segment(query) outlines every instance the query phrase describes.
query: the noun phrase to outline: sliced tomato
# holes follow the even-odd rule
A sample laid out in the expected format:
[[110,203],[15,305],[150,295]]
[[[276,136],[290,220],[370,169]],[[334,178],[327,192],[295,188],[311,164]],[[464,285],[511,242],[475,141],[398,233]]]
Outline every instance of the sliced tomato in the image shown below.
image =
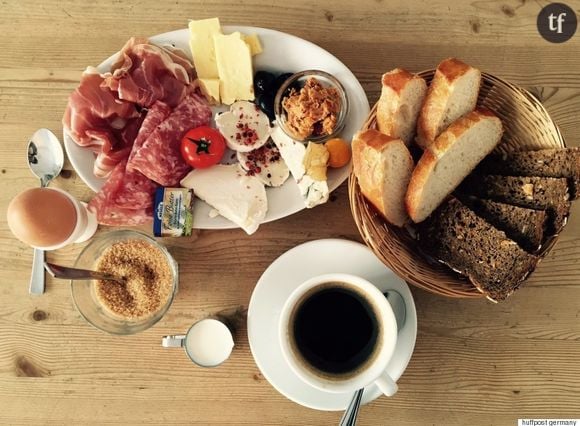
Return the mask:
[[186,133],[181,142],[181,153],[185,161],[191,166],[195,168],[206,168],[219,163],[223,156],[226,148],[226,143],[224,138],[218,130],[206,126],[202,126],[190,130]]

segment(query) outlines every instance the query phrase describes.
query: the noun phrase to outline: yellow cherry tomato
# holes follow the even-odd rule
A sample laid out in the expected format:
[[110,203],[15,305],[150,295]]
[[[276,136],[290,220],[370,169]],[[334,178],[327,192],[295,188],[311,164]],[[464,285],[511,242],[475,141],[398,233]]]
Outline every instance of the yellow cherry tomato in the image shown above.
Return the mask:
[[349,144],[342,139],[338,138],[334,138],[327,141],[325,145],[329,153],[329,161],[328,165],[333,168],[337,168],[345,166],[350,161],[351,155],[350,148]]

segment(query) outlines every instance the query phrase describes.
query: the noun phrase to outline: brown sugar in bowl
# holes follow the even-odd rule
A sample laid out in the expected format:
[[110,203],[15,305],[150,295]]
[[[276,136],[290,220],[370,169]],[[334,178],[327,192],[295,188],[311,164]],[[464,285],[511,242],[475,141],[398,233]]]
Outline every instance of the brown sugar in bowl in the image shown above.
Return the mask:
[[[99,269],[99,262],[104,260],[106,264],[104,269],[112,268],[111,272],[121,275],[143,269],[151,271],[155,268],[159,274],[154,280],[161,279],[168,282],[169,288],[156,293],[153,288],[142,289],[141,300],[135,306],[125,304],[123,299],[128,293],[124,291],[109,294],[110,300],[104,302],[101,284],[96,280],[71,282],[71,291],[76,308],[84,319],[96,328],[111,334],[125,335],[138,333],[151,327],[159,321],[168,310],[178,289],[179,276],[177,263],[164,246],[145,233],[129,230],[116,230],[98,235],[81,251],[74,265],[75,268],[88,269]],[[151,247],[151,252],[145,254],[143,259],[135,261],[130,259],[142,250],[132,247],[131,240]],[[134,284],[144,284],[151,287],[154,283],[152,279],[136,279]],[[107,253],[111,253],[113,247],[116,251],[111,259],[107,259]],[[118,266],[126,259],[127,266]],[[144,268],[145,262],[150,264]],[[107,286],[116,284],[109,282]],[[151,265],[151,261],[158,265]]]

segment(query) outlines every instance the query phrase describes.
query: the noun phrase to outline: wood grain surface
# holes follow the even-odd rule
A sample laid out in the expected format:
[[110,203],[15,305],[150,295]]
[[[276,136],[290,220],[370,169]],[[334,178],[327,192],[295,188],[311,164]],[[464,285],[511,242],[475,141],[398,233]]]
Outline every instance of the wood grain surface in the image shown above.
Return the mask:
[[[454,2],[441,0],[409,1],[295,0],[291,2],[257,0],[165,1],[1,0],[0,13],[0,424],[136,424],[307,425],[337,424],[341,414],[304,409],[281,396],[263,377],[252,359],[246,335],[245,315],[252,289],[265,268],[279,255],[301,242],[332,236],[360,241],[348,207],[346,185],[341,186],[328,204],[261,227],[251,238],[239,230],[199,231],[191,238],[164,240],[181,266],[181,290],[167,316],[152,329],[132,337],[113,337],[97,331],[84,322],[73,306],[68,283],[48,279],[47,292],[38,298],[27,295],[32,250],[13,238],[6,225],[6,205],[15,194],[38,184],[27,168],[24,152],[28,138],[40,126],[61,134],[61,118],[67,99],[87,65],[95,65],[120,48],[131,35],[151,35],[185,27],[187,19],[219,16],[224,24],[254,25],[288,32],[316,43],[339,57],[362,82],[371,103],[378,98],[380,74],[397,66],[416,71],[433,67],[446,56],[457,56],[482,69],[530,89],[546,105],[570,146],[580,145],[580,33],[561,45],[546,43],[537,33],[536,16],[547,2],[519,0]],[[359,425],[516,425],[518,417],[580,418],[580,204],[575,204],[570,221],[557,246],[525,286],[506,302],[496,305],[482,301],[448,300],[414,289],[419,325],[416,350],[394,398],[382,397],[360,411]],[[237,321],[236,347],[231,358],[218,369],[195,368],[182,351],[163,350],[160,345],[161,335],[184,332],[194,321],[221,311]],[[53,184],[86,201],[92,196],[67,161],[64,172]],[[72,246],[47,255],[55,263],[71,264],[82,246]],[[580,15],[580,1],[565,1]]]

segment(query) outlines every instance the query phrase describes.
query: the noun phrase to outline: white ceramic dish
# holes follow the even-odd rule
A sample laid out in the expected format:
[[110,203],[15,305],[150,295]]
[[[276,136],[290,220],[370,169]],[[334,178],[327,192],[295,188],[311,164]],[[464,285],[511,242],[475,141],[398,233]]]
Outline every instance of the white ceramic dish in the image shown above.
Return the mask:
[[[340,136],[350,141],[354,133],[361,127],[369,112],[369,105],[364,90],[352,72],[340,61],[327,51],[312,43],[292,35],[277,31],[255,27],[235,26],[223,26],[223,32],[228,33],[239,31],[246,33],[257,33],[264,48],[264,52],[254,57],[254,69],[281,72],[295,72],[307,69],[319,69],[334,75],[343,85],[346,90],[350,106],[346,124]],[[269,208],[263,223],[286,217],[305,208],[304,202],[294,181],[291,177],[279,188],[267,188],[267,192]],[[106,180],[95,177],[93,173],[94,155],[90,150],[76,145],[70,136],[65,131],[64,138],[65,149],[72,165],[83,181],[94,191],[98,191]],[[238,227],[234,224],[221,216],[210,218],[211,207],[196,198],[193,222],[194,228],[209,229],[224,229]],[[182,49],[190,56],[188,43],[189,33],[186,28],[150,37],[151,42],[161,45],[172,45]],[[330,169],[328,175],[328,185],[331,192],[346,180],[350,172],[350,165],[337,169]],[[108,71],[117,56],[116,53],[96,67],[102,72]]]
[[[351,241],[338,239],[325,239],[310,242],[300,245],[284,253],[269,266],[258,281],[251,298],[248,313],[248,334],[250,346],[255,362],[266,379],[282,394],[294,402],[313,409],[330,411],[344,410],[350,401],[352,394],[339,394],[325,392],[312,387],[299,379],[286,363],[278,343],[278,323],[281,310],[285,302],[294,289],[308,279],[318,275],[330,273],[345,273],[357,275],[371,282],[384,292],[390,289],[398,291],[406,302],[406,322],[399,332],[395,352],[386,370],[394,380],[398,380],[406,369],[414,349],[417,330],[417,320],[414,302],[407,284],[381,263],[367,246]],[[365,388],[362,404],[366,404],[383,394],[374,384]]]

